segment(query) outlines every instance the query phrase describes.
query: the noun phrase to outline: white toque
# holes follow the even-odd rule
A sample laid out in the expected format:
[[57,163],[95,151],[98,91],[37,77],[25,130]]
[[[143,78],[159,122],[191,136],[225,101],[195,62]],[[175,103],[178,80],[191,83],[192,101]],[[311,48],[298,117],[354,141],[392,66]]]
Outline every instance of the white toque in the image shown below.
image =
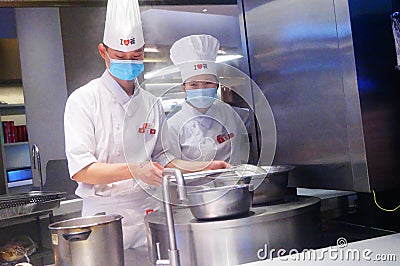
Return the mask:
[[112,49],[125,52],[133,51],[141,48],[144,44],[143,32],[141,20],[138,0],[108,0],[104,33],[103,39],[103,43]]
[[216,65],[216,59],[220,44],[218,40],[214,37],[209,35],[192,35],[183,38],[175,42],[170,49],[170,57],[172,61],[180,70],[183,82],[191,77],[202,74],[212,74],[217,76]]

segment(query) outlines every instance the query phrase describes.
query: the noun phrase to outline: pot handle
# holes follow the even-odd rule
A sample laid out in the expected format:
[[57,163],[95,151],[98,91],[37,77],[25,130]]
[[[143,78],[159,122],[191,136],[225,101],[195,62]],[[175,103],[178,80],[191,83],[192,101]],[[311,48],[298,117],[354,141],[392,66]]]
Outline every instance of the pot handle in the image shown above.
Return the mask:
[[71,242],[78,241],[82,241],[87,240],[92,231],[92,230],[89,229],[85,231],[77,232],[67,233],[63,234],[64,239]]

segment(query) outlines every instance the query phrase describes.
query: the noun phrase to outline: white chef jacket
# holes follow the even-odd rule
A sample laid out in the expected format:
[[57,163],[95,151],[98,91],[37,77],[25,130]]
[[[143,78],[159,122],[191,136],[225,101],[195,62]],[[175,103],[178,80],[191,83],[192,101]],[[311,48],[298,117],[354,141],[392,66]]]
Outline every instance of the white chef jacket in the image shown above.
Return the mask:
[[[165,123],[165,115],[160,101],[154,96],[142,89],[136,79],[134,95],[128,96],[115,80],[111,76],[107,70],[101,77],[92,81],[73,92],[68,98],[65,109],[64,117],[66,156],[71,177],[86,166],[94,162],[115,163],[154,161],[164,166],[174,158],[167,152],[169,148]],[[77,195],[83,198],[82,216],[92,215],[101,212],[120,214],[124,217],[122,221],[123,225],[124,241],[125,248],[139,246],[145,244],[145,231],[143,218],[147,210],[159,208],[159,202],[153,198],[149,194],[155,193],[155,188],[135,179],[130,179],[109,184],[101,185],[94,185],[78,182]]]
[[239,116],[229,104],[216,100],[210,108],[203,114],[186,102],[183,103],[181,109],[167,120],[170,139],[171,151],[175,157],[185,160],[199,161],[222,160],[234,165],[247,162],[249,149],[248,144],[248,135],[245,126]]

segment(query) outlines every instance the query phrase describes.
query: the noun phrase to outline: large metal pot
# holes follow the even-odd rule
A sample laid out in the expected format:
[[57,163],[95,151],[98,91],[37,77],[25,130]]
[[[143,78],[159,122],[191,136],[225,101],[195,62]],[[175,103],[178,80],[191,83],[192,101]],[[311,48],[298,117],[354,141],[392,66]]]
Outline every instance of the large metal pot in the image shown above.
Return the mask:
[[212,188],[208,188],[190,192],[187,193],[187,197],[190,210],[193,216],[199,220],[222,219],[240,215],[248,214],[252,204],[253,192],[253,186],[248,184],[246,185],[237,185],[225,187]]
[[[295,166],[287,165],[283,165],[279,166],[266,166],[262,168],[268,172],[266,177],[257,187],[254,192],[253,205],[261,204],[265,204],[279,201],[283,199],[286,194],[288,184],[289,172],[293,170]],[[257,182],[255,179],[251,182]]]
[[55,266],[72,266],[93,265],[124,266],[124,258],[123,239],[121,219],[124,218],[120,215],[99,215],[97,216],[81,217],[54,223],[48,226],[51,231],[52,243],[55,259]]

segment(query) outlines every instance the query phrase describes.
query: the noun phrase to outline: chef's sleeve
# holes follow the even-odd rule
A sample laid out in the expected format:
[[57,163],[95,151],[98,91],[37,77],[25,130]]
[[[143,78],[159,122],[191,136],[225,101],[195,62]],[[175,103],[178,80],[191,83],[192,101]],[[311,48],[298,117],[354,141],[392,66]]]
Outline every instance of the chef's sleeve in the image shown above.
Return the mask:
[[90,111],[89,106],[94,103],[91,103],[87,100],[82,100],[86,97],[80,97],[79,92],[75,90],[69,97],[66,104],[64,115],[65,146],[69,172],[71,177],[88,165],[97,161],[94,155],[95,153],[95,147],[94,126],[92,117],[93,115]]

